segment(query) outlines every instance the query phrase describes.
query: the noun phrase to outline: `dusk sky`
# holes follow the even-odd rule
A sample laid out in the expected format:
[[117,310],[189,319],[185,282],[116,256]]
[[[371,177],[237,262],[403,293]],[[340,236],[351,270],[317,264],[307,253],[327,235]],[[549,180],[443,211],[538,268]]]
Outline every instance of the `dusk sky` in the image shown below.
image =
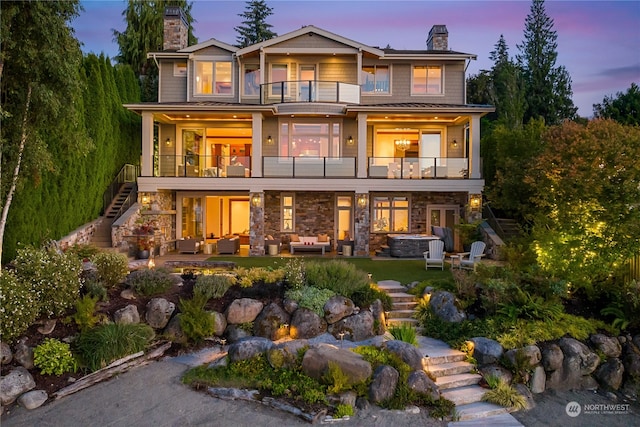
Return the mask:
[[[531,0],[491,1],[487,0],[465,1],[433,1],[429,0],[401,1],[354,0],[346,1],[287,1],[267,0],[267,4],[273,9],[273,14],[266,21],[273,26],[272,30],[281,35],[307,25],[312,25],[370,46],[384,47],[388,45],[396,49],[426,49],[427,33],[434,24],[446,24],[449,34],[449,47],[453,50],[477,55],[479,59],[471,62],[467,73],[472,74],[492,66],[489,55],[502,33],[513,57],[519,52],[516,45],[522,43],[525,21],[531,5]],[[593,113],[592,104],[602,102],[604,96],[626,91],[634,81],[640,85],[640,1],[588,1],[548,0],[545,4],[547,14],[554,20],[554,28],[558,35],[558,54],[557,65],[564,65],[572,77],[573,100],[581,116],[590,117]],[[73,23],[77,37],[83,45],[83,52],[103,53],[113,58],[118,54],[117,44],[113,42],[112,29],[123,31],[126,25],[121,14],[127,4],[122,0],[86,0],[81,2],[85,10]],[[193,4],[194,32],[200,43],[211,38],[235,45],[237,33],[233,29],[242,23],[239,14],[245,10],[246,1],[195,0]]]

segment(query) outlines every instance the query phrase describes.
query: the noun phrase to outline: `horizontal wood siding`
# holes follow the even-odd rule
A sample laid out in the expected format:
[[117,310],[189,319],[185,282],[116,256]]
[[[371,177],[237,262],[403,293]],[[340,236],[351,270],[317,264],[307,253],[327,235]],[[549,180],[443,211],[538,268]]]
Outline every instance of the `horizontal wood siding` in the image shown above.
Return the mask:
[[320,63],[318,80],[323,81],[333,81],[353,84],[357,84],[357,75],[356,64],[343,62],[338,63],[334,62],[328,63]]
[[231,59],[232,61],[232,52],[215,46],[211,46],[197,51],[193,53],[193,56],[213,56],[211,55],[220,56],[228,56],[230,61]]
[[162,85],[160,89],[160,96],[159,98],[161,102],[186,102],[187,79],[186,76],[180,76],[178,77],[174,76],[174,61],[162,61],[160,64],[160,72]]
[[350,47],[344,44],[313,33],[309,33],[292,39],[290,39],[274,45],[271,47],[278,48],[341,48]]

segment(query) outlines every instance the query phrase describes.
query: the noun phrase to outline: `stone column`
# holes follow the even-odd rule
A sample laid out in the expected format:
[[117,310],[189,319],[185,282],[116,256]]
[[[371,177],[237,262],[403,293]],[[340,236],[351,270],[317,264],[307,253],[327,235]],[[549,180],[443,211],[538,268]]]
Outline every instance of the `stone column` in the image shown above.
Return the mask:
[[354,256],[369,256],[370,219],[370,208],[369,193],[355,193],[355,225],[354,248]]
[[250,245],[249,256],[260,256],[265,254],[264,239],[265,241],[264,226],[264,192],[249,192],[250,206]]

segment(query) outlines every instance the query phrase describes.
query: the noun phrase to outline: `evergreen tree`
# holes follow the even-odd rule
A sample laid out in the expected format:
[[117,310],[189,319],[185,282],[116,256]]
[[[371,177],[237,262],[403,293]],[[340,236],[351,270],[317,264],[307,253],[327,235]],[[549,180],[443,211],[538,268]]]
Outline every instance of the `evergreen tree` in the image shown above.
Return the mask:
[[491,104],[495,105],[497,120],[509,128],[518,128],[522,126],[525,107],[525,99],[524,86],[522,76],[522,71],[518,65],[510,59],[508,52],[508,47],[502,34],[495,46],[495,50],[490,53],[490,58],[494,64],[491,71],[491,83],[490,98]]
[[236,39],[237,44],[236,46],[241,48],[273,38],[277,36],[276,32],[271,31],[272,26],[266,22],[267,17],[273,14],[272,9],[268,6],[264,0],[254,0],[246,2],[245,11],[237,16],[243,17],[242,25],[233,28],[239,34]]
[[557,124],[566,119],[573,119],[576,115],[577,109],[574,105],[572,99],[571,79],[564,66],[556,66],[557,54],[557,33],[553,28],[554,24],[552,19],[546,14],[544,0],[533,0],[530,11],[525,20],[524,42],[517,46],[520,52],[517,58],[520,65],[523,69],[526,86],[527,109],[524,118],[525,122],[538,117],[543,118],[547,124]]
[[605,96],[602,103],[594,104],[593,107],[594,116],[597,118],[610,118],[622,124],[631,125],[640,125],[640,89],[636,83],[632,83],[626,93],[618,92],[615,98],[612,96]]

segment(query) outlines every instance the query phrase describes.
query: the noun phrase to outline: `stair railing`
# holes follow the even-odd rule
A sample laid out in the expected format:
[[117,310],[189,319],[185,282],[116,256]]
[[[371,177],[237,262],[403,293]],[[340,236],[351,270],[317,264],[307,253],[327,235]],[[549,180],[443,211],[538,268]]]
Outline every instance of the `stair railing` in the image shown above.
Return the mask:
[[483,216],[489,225],[496,233],[500,238],[504,240],[506,235],[501,225],[487,202],[483,206]]
[[[102,214],[104,215],[107,209],[113,201],[116,196],[119,192],[123,184],[129,182],[136,183],[139,172],[139,166],[129,164],[125,164],[118,173],[103,195],[103,201]],[[137,200],[137,186],[135,186],[131,194],[135,195]],[[130,205],[126,208],[130,207]]]

